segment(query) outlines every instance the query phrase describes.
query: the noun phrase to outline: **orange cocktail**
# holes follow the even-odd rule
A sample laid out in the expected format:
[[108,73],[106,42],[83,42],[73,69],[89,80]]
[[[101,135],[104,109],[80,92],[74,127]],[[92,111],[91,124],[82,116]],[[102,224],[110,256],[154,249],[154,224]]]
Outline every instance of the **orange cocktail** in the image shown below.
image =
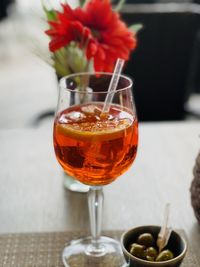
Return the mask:
[[136,155],[138,138],[137,121],[136,117],[131,112],[131,111],[118,105],[111,105],[110,109],[108,114],[102,114],[103,103],[98,102],[72,106],[57,114],[54,126],[54,146],[57,159],[67,173],[73,176],[83,183],[90,185],[104,185],[110,183],[130,167]]

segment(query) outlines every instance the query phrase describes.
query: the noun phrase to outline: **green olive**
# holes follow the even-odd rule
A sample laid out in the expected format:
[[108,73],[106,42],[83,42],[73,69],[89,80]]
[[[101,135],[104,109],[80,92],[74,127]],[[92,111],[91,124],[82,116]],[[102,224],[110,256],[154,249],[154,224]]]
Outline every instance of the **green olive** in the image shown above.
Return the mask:
[[135,243],[133,243],[132,245],[131,243],[130,249],[130,253],[134,256],[138,258],[145,259],[145,254],[146,256],[145,251],[145,247],[139,244]]
[[154,236],[153,238],[152,234],[148,233],[142,233],[144,234],[140,234],[137,240],[137,243],[141,245],[143,245],[147,247],[153,246],[153,245],[155,241],[154,240]]
[[174,256],[172,252],[170,250],[166,249],[166,250],[161,251],[158,256],[157,255],[156,261],[167,261],[172,259],[173,257],[174,259]]
[[156,249],[157,248],[152,247],[148,247],[146,250],[146,255],[154,259],[157,257],[158,253]]
[[147,261],[155,261],[155,258],[147,255],[146,258]]

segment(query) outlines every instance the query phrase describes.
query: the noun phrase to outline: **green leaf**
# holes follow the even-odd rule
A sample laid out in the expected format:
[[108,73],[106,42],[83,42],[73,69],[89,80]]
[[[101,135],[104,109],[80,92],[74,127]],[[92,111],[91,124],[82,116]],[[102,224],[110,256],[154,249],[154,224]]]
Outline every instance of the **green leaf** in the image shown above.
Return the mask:
[[86,0],[79,0],[79,6],[82,7],[85,5]]
[[58,76],[61,77],[70,73],[82,72],[86,70],[87,64],[88,62],[85,56],[84,51],[78,48],[74,42],[71,42],[69,45],[56,51],[52,54],[53,65],[55,69]]
[[54,11],[52,7],[49,9],[47,8],[43,0],[42,2],[42,6],[45,13],[48,21],[56,21],[57,19],[57,14],[55,10]]
[[54,62],[53,66],[55,70],[58,77],[62,77],[67,75],[71,73],[68,68],[64,67],[60,64],[59,63],[54,61]]
[[118,4],[115,6],[114,10],[118,12],[120,11],[124,4],[126,0],[119,0]]
[[143,24],[137,23],[139,24],[134,24],[129,27],[129,31],[130,30],[137,34],[143,27]]
[[84,71],[87,63],[84,52],[77,47],[72,45],[68,47],[68,62],[70,67],[73,71],[74,72],[80,72]]

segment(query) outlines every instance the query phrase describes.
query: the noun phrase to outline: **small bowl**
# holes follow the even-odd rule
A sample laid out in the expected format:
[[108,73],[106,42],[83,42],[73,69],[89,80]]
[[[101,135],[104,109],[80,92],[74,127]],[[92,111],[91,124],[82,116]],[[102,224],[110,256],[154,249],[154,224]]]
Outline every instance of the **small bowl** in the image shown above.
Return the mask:
[[129,230],[122,234],[121,241],[122,250],[129,267],[176,267],[180,266],[181,263],[184,258],[185,255],[187,250],[187,244],[183,237],[178,233],[176,231],[172,231],[167,247],[169,249],[173,252],[174,256],[174,258],[168,261],[156,262],[147,261],[136,257],[129,253],[129,248],[132,243],[136,242],[138,236],[143,233],[151,233],[154,237],[156,241],[158,234],[160,230],[160,226],[141,226]]

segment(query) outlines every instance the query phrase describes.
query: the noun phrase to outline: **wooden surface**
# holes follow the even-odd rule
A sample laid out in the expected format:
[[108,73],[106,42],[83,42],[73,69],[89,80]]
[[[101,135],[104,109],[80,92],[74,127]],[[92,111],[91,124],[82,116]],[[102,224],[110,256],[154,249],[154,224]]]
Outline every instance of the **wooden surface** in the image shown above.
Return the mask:
[[[196,247],[200,247],[200,228],[195,219],[190,202],[190,185],[193,178],[192,170],[198,153],[200,149],[200,122],[194,122],[173,123],[146,123],[140,125],[140,139],[137,159],[129,171],[112,184],[105,187],[105,196],[103,226],[103,230],[124,230],[141,224],[161,224],[164,206],[166,202],[171,202],[171,224],[173,228],[185,229],[189,242],[193,242]],[[63,173],[55,158],[52,143],[52,124],[48,123],[45,127],[33,129],[20,129],[0,130],[0,233],[56,231],[75,230],[88,230],[88,214],[86,194],[68,192],[63,186]]]

